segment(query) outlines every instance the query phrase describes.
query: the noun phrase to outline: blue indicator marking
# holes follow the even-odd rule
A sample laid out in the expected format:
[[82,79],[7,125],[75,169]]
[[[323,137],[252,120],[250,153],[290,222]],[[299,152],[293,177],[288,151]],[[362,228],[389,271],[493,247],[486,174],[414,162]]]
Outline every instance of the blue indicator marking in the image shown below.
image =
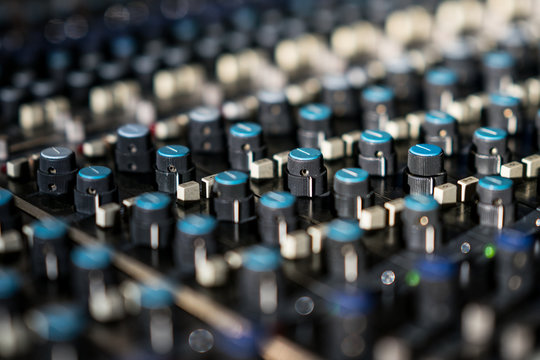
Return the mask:
[[443,281],[452,277],[457,273],[457,267],[455,263],[446,258],[437,256],[427,258],[419,263],[418,268],[420,275],[420,280],[424,279],[434,281]]
[[71,149],[64,147],[50,147],[41,151],[41,152],[40,156],[51,160],[57,160],[64,159],[70,156],[73,152]]
[[46,219],[35,221],[32,226],[33,230],[33,236],[46,240],[50,240],[60,238],[66,235],[67,231],[66,225],[62,222],[58,220],[51,218],[46,218]]
[[425,116],[425,121],[434,124],[439,125],[443,125],[450,124],[456,122],[456,119],[448,113],[437,110],[432,110],[428,112],[427,112]]
[[232,136],[245,138],[249,137],[253,137],[257,136],[261,134],[262,130],[261,126],[255,123],[249,122],[246,122],[242,123],[238,123],[234,125],[230,128],[230,132]]
[[126,138],[139,138],[147,136],[149,133],[149,129],[145,126],[138,124],[128,124],[122,126],[117,130],[118,136],[120,136]]
[[405,197],[405,201],[404,206],[414,211],[421,212],[436,210],[439,206],[438,202],[434,198],[434,197],[430,195],[419,194],[411,195]]
[[158,149],[157,153],[162,156],[165,157],[176,158],[185,156],[189,154],[190,153],[190,149],[188,147],[180,145],[168,145]]
[[189,112],[189,118],[194,121],[201,122],[210,122],[219,120],[220,114],[220,113],[216,108],[210,107],[198,107]]
[[367,130],[361,133],[361,139],[367,142],[372,143],[384,143],[388,142],[392,140],[392,138],[390,134],[384,131],[378,130]]
[[427,72],[426,78],[428,82],[436,85],[443,86],[452,85],[456,83],[458,79],[457,74],[453,70],[446,68],[436,68],[431,70]]
[[135,204],[138,207],[147,210],[158,210],[166,208],[170,204],[171,200],[169,196],[159,192],[154,192],[150,193],[145,193],[137,197]]
[[101,245],[92,245],[94,246],[78,247],[73,250],[71,254],[71,258],[73,263],[82,268],[90,270],[101,269],[105,268],[111,264],[111,250],[107,246]]
[[419,144],[412,146],[409,150],[410,153],[414,155],[426,157],[438,156],[442,153],[442,149],[439,147],[435,145],[429,144]]
[[0,269],[0,299],[6,299],[14,295],[19,289],[21,284],[20,279],[16,272],[11,270]]
[[376,103],[387,102],[392,100],[394,96],[393,90],[388,87],[384,86],[378,86],[374,85],[368,87],[362,91],[362,97],[367,100],[371,102]]
[[220,173],[216,175],[215,180],[218,183],[225,185],[237,185],[246,183],[248,180],[248,175],[244,173],[239,171],[229,170],[230,171],[225,171]]
[[332,113],[331,109],[327,106],[323,104],[317,104],[313,103],[302,107],[299,112],[299,116],[307,120],[314,121],[320,121],[325,120],[331,117]]
[[107,167],[103,166],[91,166],[80,169],[78,175],[81,177],[86,179],[95,180],[103,179],[111,175],[112,171]]
[[490,102],[494,104],[499,106],[504,107],[518,106],[520,102],[519,98],[513,97],[513,96],[496,93],[494,93],[489,95]]
[[496,51],[494,52],[490,52],[483,56],[483,60],[484,64],[488,67],[497,68],[509,68],[514,66],[515,62],[514,58],[510,53],[502,51]]
[[504,228],[501,233],[497,239],[497,248],[502,249],[513,252],[532,250],[534,243],[534,238],[533,236],[514,229]]
[[30,313],[30,327],[39,335],[43,338],[52,341],[70,341],[77,337],[83,329],[84,325],[84,313],[81,309],[72,305],[49,305]]
[[12,193],[7,190],[3,189],[0,189],[0,206],[2,206],[6,204],[11,201],[12,201],[13,197]]
[[490,141],[501,140],[505,139],[507,136],[507,132],[504,130],[496,128],[490,127],[483,127],[476,130],[475,130],[474,134],[477,138],[486,140]]
[[151,285],[140,285],[141,295],[141,305],[146,308],[150,309],[154,309],[166,307],[170,306],[173,302],[173,297],[170,291],[163,286]]
[[258,245],[253,245],[246,250],[243,254],[243,266],[248,269],[254,271],[271,271],[277,269],[280,265],[282,260],[278,250]]
[[294,205],[295,201],[296,201],[296,197],[291,194],[287,192],[266,192],[260,199],[260,204],[266,207],[277,209],[287,208]]
[[489,190],[493,190],[498,191],[506,190],[511,188],[513,184],[513,181],[509,179],[498,176],[486,176],[479,180],[479,181],[478,185]]
[[291,151],[290,150],[289,156],[294,159],[302,161],[316,160],[322,156],[322,154],[319,149],[309,148],[298,148]]
[[327,237],[337,241],[344,242],[351,242],[359,240],[363,235],[363,230],[359,226],[358,222],[356,221],[341,219],[335,219],[329,224],[328,228]]
[[193,214],[195,215],[189,215],[185,218],[178,221],[177,226],[178,230],[184,233],[192,235],[203,235],[211,233],[215,229],[217,225],[217,221],[213,216],[205,215]]
[[335,179],[343,182],[350,183],[359,183],[364,181],[368,179],[369,173],[361,168],[343,168],[336,172]]

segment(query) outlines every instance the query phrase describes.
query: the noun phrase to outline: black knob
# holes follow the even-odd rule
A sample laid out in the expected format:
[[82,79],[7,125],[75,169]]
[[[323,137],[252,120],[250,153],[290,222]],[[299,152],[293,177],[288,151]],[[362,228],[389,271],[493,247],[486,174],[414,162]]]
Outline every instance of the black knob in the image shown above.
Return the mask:
[[73,291],[81,302],[87,304],[91,296],[102,295],[98,292],[104,291],[108,285],[115,283],[114,273],[112,269],[112,261],[111,250],[106,246],[100,244],[75,248],[71,253],[71,261],[73,265],[73,269],[71,275],[71,280]]
[[437,256],[428,256],[418,264],[418,270],[420,277],[420,281],[418,289],[417,311],[420,323],[426,326],[431,326],[435,327],[444,325],[449,323],[457,317],[459,303],[458,294],[457,265],[448,258]]
[[331,126],[332,110],[327,106],[323,104],[309,104],[302,107],[299,112],[299,118],[298,141],[301,147],[315,148],[319,148],[322,142],[327,138],[331,136]]
[[534,258],[533,252],[534,246],[534,238],[530,235],[514,229],[504,229],[497,238],[496,247],[496,270],[497,292],[499,296],[499,300],[505,305],[510,305],[520,301],[532,291],[535,283]]
[[239,288],[238,293],[241,294],[240,300],[245,311],[257,314],[272,314],[276,312],[281,302],[280,299],[284,297],[283,290],[283,279],[280,270],[282,259],[279,253],[279,250],[258,245],[254,245],[246,249],[242,255],[242,268],[239,273],[238,284]]
[[479,78],[478,73],[477,55],[473,44],[469,41],[465,39],[460,39],[446,47],[443,54],[445,67],[455,72],[458,77],[458,84],[461,89],[477,90],[479,86],[478,83]]
[[343,117],[355,114],[357,106],[355,97],[350,85],[345,75],[326,75],[322,80],[322,97],[323,103],[330,107],[332,111],[336,116]]
[[249,186],[249,177],[244,173],[232,170],[222,172],[216,175],[213,190],[214,195],[213,204],[217,219],[221,221],[231,221],[235,223],[241,223],[250,220],[254,214],[254,202],[253,195]]
[[515,60],[509,52],[503,51],[493,51],[485,54],[482,60],[484,84],[484,90],[489,93],[504,91],[506,87],[514,82],[515,78]]
[[196,153],[215,153],[223,151],[225,148],[224,133],[220,113],[218,109],[211,107],[199,107],[189,112],[189,141],[191,150]]
[[405,170],[406,182],[410,194],[432,194],[434,187],[442,184],[446,182],[446,172],[444,169],[444,154],[441,148],[435,145],[427,144],[418,144],[411,147],[408,152],[408,156],[407,169]]
[[490,102],[488,106],[488,125],[491,127],[505,130],[510,135],[514,135],[522,131],[524,121],[520,106],[520,100],[515,97],[498,93],[492,93],[489,97]]
[[149,129],[145,126],[137,124],[128,124],[121,127],[117,130],[117,141],[115,153],[116,165],[119,171],[133,173],[147,173],[152,171],[153,165],[153,146],[151,141]]
[[285,188],[293,195],[301,197],[314,197],[319,196],[327,192],[327,171],[324,165],[322,154],[319,150],[312,148],[298,148],[291,151],[288,156],[285,183]]
[[272,135],[282,135],[289,134],[293,128],[293,123],[291,117],[289,104],[286,95],[284,91],[269,91],[265,90],[258,93],[257,96],[259,103],[258,117],[265,134]]
[[435,145],[441,148],[446,156],[453,156],[458,150],[458,139],[457,122],[455,118],[448,113],[437,110],[431,110],[426,113],[425,117],[425,121],[422,125],[423,134],[425,143]]
[[333,186],[336,211],[339,217],[360,219],[362,209],[371,206],[373,199],[373,194],[369,188],[369,173],[363,169],[357,168],[343,168],[335,173]]
[[440,207],[436,200],[431,195],[410,195],[405,198],[405,207],[401,215],[403,223],[403,234],[405,239],[406,247],[411,250],[418,252],[424,252],[430,254],[436,252],[439,248],[442,242],[442,227],[440,217]]
[[296,197],[286,192],[275,192],[271,191],[264,194],[259,201],[257,210],[259,217],[259,232],[264,243],[270,246],[278,246],[283,236],[297,228]]
[[394,174],[396,166],[396,154],[395,154],[393,138],[386,132],[378,130],[367,130],[362,132],[359,143],[359,148],[360,152],[359,157],[359,164],[361,168],[367,171],[370,175],[383,177]]
[[20,228],[21,222],[20,213],[18,209],[16,208],[14,198],[12,193],[4,189],[0,189],[0,233],[14,229]]
[[137,197],[132,212],[130,226],[132,240],[135,244],[140,245],[154,249],[163,248],[167,247],[172,230],[173,220],[171,208],[171,201],[170,196],[157,192],[145,193]]
[[419,77],[410,61],[409,57],[401,57],[392,60],[386,63],[386,84],[393,89],[395,95],[396,101],[401,105],[409,106],[418,102],[421,89],[421,85]]
[[458,76],[454,71],[448,68],[440,67],[429,70],[426,74],[424,86],[425,88],[425,103],[428,110],[441,110],[446,111],[448,106],[453,102],[457,95],[458,87]]
[[184,274],[194,274],[197,261],[201,260],[206,262],[206,258],[216,252],[216,245],[215,232],[217,225],[217,221],[213,216],[195,214],[189,215],[185,218],[177,222],[174,244],[174,258],[178,269]]
[[116,201],[118,196],[116,187],[113,180],[112,172],[108,167],[100,166],[90,166],[80,169],[77,176],[76,187],[74,193],[75,207],[78,212],[86,214],[94,214],[97,207],[109,203]]
[[257,160],[264,158],[266,154],[266,148],[262,136],[262,130],[261,126],[255,123],[247,122],[241,122],[230,127],[228,134],[228,146],[229,162],[231,165],[232,169],[249,172],[251,163]]
[[64,277],[68,274],[69,268],[69,244],[67,236],[67,228],[64,223],[52,218],[48,218],[34,222],[32,226],[31,245],[31,261],[33,274],[38,278],[45,278],[49,280],[54,281]]
[[365,263],[365,259],[364,250],[360,241],[364,231],[360,229],[357,221],[341,219],[335,219],[328,225],[327,234],[327,240],[325,243],[326,261],[328,273],[331,278],[337,281],[342,282],[354,283],[358,281],[360,274],[364,271]]
[[480,224],[500,228],[514,223],[515,213],[514,193],[513,186],[513,181],[509,179],[498,176],[486,176],[479,180],[477,187],[477,193],[479,200],[477,208]]
[[195,168],[192,162],[190,149],[181,145],[168,145],[158,149],[156,153],[156,181],[159,191],[171,194],[176,194],[178,185],[195,179]]
[[490,175],[499,174],[501,166],[510,160],[510,154],[507,145],[507,134],[505,130],[489,127],[483,127],[475,130],[473,137],[473,146],[471,150],[471,169],[477,173],[483,175]]
[[363,123],[364,129],[377,130],[384,129],[386,123],[395,117],[394,100],[394,91],[388,87],[372,85],[364,89],[361,96],[361,101],[363,116]]
[[[140,341],[153,352],[162,355],[169,354],[173,350],[175,345],[174,332],[174,321],[172,308],[174,300],[173,295],[163,284],[153,284],[140,285],[140,303],[141,309],[138,318],[138,324],[137,329],[140,333],[141,339]],[[154,339],[160,339],[158,342]]]
[[63,147],[51,147],[43,150],[40,153],[39,168],[37,172],[37,183],[39,191],[48,194],[60,195],[70,193],[73,189],[77,170],[76,167],[75,154],[71,149]]

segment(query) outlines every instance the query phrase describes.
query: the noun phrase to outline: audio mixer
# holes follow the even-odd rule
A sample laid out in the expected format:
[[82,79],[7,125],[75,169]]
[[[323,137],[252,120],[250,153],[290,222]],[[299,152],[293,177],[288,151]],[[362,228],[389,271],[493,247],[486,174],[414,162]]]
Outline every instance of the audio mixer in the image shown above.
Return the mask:
[[439,359],[532,359],[540,357],[540,97],[540,1],[536,0],[114,0],[3,0],[0,11],[0,358],[57,360],[114,359],[365,359],[388,360]]

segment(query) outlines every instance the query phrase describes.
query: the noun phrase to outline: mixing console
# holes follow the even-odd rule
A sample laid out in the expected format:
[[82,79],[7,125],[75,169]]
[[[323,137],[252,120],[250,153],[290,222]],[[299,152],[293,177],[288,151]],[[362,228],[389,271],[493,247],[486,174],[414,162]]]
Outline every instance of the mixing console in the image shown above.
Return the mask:
[[0,358],[57,360],[114,359],[373,359],[377,360],[452,359],[529,360],[540,357],[540,239],[540,0],[175,0],[83,1],[3,0],[0,11]]

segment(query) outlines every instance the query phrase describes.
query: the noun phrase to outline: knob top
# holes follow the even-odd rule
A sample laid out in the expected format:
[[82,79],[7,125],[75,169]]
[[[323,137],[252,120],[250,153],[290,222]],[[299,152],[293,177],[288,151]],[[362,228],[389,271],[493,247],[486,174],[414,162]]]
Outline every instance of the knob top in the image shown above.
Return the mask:
[[239,171],[229,170],[230,171],[225,171],[220,173],[216,175],[215,179],[216,183],[218,183],[224,185],[239,185],[247,182],[248,179],[248,175],[244,173]]
[[457,267],[455,263],[448,259],[444,257],[438,256],[431,256],[419,262],[418,269],[420,273],[421,279],[425,279],[435,281],[441,280],[445,280],[454,276],[457,272]]
[[0,206],[6,205],[7,204],[14,199],[12,193],[7,190],[3,189],[0,189]]
[[363,169],[357,168],[344,168],[335,173],[335,179],[345,183],[357,183],[362,182],[368,179],[369,173]]
[[177,226],[180,231],[187,234],[192,235],[200,235],[207,234],[211,232],[216,228],[217,222],[215,218],[211,216],[205,215],[193,214],[195,215],[190,215],[183,219],[178,221]]
[[28,323],[30,328],[42,338],[52,341],[70,341],[77,337],[83,329],[83,316],[81,308],[71,305],[63,305],[55,304],[45,306],[30,313]]
[[117,131],[118,136],[120,136],[126,138],[138,138],[147,136],[149,133],[149,129],[145,126],[138,124],[128,124],[120,127]]
[[75,248],[71,254],[71,259],[74,264],[79,267],[90,270],[101,269],[105,268],[111,264],[111,254],[110,250],[107,246],[101,245],[93,245],[91,246],[83,246]]
[[363,231],[359,227],[358,221],[347,220],[343,219],[334,219],[329,225],[327,235],[330,239],[341,242],[351,242],[359,240],[363,236]]
[[202,107],[202,106],[196,108],[189,112],[189,116],[190,120],[200,122],[209,122],[218,120],[220,116],[220,114],[219,110],[213,107]]
[[479,180],[478,185],[488,190],[500,191],[509,189],[513,186],[513,181],[509,179],[498,176],[486,176]]
[[456,120],[454,117],[447,113],[442,111],[436,110],[432,110],[428,112],[427,112],[425,116],[425,121],[435,125],[445,125],[450,124],[455,122]]
[[519,98],[508,95],[497,93],[493,93],[489,95],[490,102],[495,105],[502,107],[511,107],[518,106],[520,102]]
[[141,297],[141,305],[146,308],[151,309],[163,308],[170,306],[173,302],[173,297],[170,291],[162,286],[156,285],[140,285]]
[[255,245],[248,248],[243,254],[243,266],[250,270],[259,272],[276,270],[280,266],[281,262],[281,257],[278,250],[258,245]]
[[390,88],[385,86],[381,86],[373,85],[375,86],[370,86],[365,89],[362,93],[362,97],[366,100],[374,103],[378,103],[391,101],[394,96],[394,91]]
[[353,292],[348,292],[340,291],[336,292],[331,295],[331,302],[336,305],[340,314],[345,315],[350,315],[356,313],[366,313],[372,309],[373,305],[373,301],[372,296],[368,293],[361,291],[357,290]]
[[135,204],[138,207],[147,210],[158,210],[166,208],[171,202],[170,198],[166,195],[162,193],[158,192],[153,192],[151,193],[145,193],[137,197]]
[[532,249],[534,242],[534,238],[530,235],[514,229],[503,229],[498,238],[497,239],[497,247],[505,250],[514,252],[521,251],[526,251]]
[[437,85],[441,86],[445,86],[452,85],[456,83],[458,79],[457,75],[452,69],[440,67],[429,70],[426,76],[427,82]]
[[50,147],[41,151],[40,157],[50,160],[60,160],[65,159],[71,156],[72,156],[73,152],[71,149],[64,147]]
[[384,143],[388,142],[392,140],[392,138],[390,134],[384,131],[378,130],[367,130],[361,133],[361,140],[371,143]]
[[301,108],[299,112],[299,116],[305,120],[314,121],[322,121],[327,119],[331,117],[332,113],[331,108],[323,104],[313,103],[315,104],[309,104]]
[[6,269],[0,269],[0,299],[4,299],[8,298],[12,296],[17,292],[21,285],[19,276],[15,271]]
[[507,135],[506,131],[501,129],[490,127],[484,127],[477,129],[474,133],[474,137],[475,137],[482,140],[491,141],[503,140],[505,139]]
[[296,201],[296,197],[291,194],[287,192],[276,192],[272,191],[266,193],[262,196],[260,200],[260,204],[266,207],[274,209],[278,209],[287,208],[294,205],[295,201]]
[[410,195],[405,197],[405,204],[404,202],[405,207],[411,210],[419,212],[425,212],[434,210],[438,208],[439,206],[438,202],[434,198],[434,197],[430,195],[419,194]]
[[179,145],[168,145],[158,149],[157,154],[160,156],[172,158],[176,158],[185,156],[189,154],[190,152],[189,148],[185,146]]
[[438,156],[442,154],[442,149],[439,147],[435,145],[429,144],[418,144],[413,146],[409,149],[409,153],[410,153],[417,156],[426,157],[433,157]]
[[258,92],[257,96],[259,100],[260,101],[266,103],[274,104],[279,103],[283,103],[287,101],[286,95],[284,91],[278,91],[262,90]]
[[111,175],[112,171],[107,167],[103,166],[91,166],[80,169],[78,175],[81,177],[90,180],[96,180],[103,179]]
[[249,122],[244,122],[242,123],[238,123],[234,125],[230,128],[230,132],[232,136],[245,138],[248,137],[254,137],[259,135],[262,131],[262,127],[259,125],[255,123]]
[[58,220],[50,218],[45,219],[36,221],[33,225],[33,235],[38,238],[46,240],[50,240],[59,238],[63,237],[67,233],[67,229],[65,224]]
[[487,67],[496,68],[505,68],[514,67],[515,61],[511,54],[505,51],[495,51],[493,52],[489,52],[483,56],[483,62]]
[[290,157],[296,160],[302,161],[306,161],[315,160],[321,157],[322,155],[321,151],[317,149],[311,148],[297,148],[293,150],[289,153]]

